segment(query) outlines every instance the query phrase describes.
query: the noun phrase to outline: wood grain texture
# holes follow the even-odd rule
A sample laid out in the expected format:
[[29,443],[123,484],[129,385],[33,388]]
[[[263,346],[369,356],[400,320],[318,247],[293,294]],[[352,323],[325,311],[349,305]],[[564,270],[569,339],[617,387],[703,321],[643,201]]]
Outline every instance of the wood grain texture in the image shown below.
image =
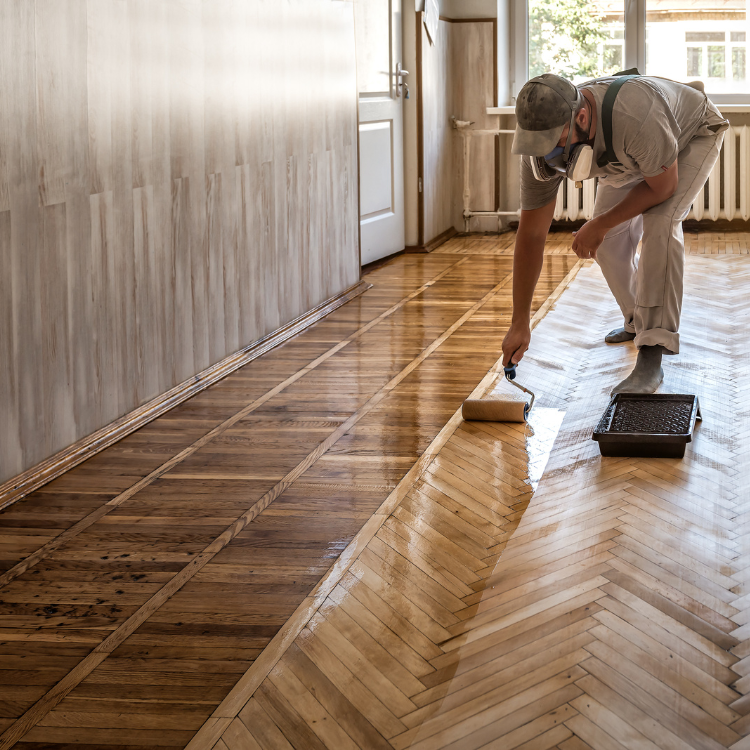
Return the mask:
[[0,482],[9,479],[271,332],[357,282],[359,276],[356,153],[356,92],[352,3],[308,0],[235,2],[194,0],[162,2],[102,0],[13,0],[3,5],[0,91],[4,102],[0,132],[0,244],[12,294],[3,296],[0,385],[5,415],[0,431]]
[[[451,23],[450,80],[453,115],[460,120],[473,122],[472,129],[491,129],[496,127],[496,117],[487,115],[486,109],[495,105],[496,89],[496,67],[494,54],[496,43],[496,25],[491,21]],[[472,138],[470,161],[471,210],[492,211],[496,210],[496,146],[498,137],[483,136]],[[464,231],[463,212],[463,187],[464,173],[462,139],[453,132],[452,144],[451,223],[459,231]],[[489,221],[487,228],[491,230],[498,228]],[[479,223],[470,229],[482,228]]]
[[451,214],[451,201],[453,178],[452,141],[454,136],[450,118],[455,114],[452,105],[452,90],[450,84],[452,80],[451,57],[453,25],[440,20],[438,25],[437,42],[432,46],[423,23],[419,23],[417,33],[421,35],[421,71],[423,195],[423,230],[422,245],[427,245],[435,238],[453,226]]
[[324,317],[368,288],[367,282],[361,281],[352,287],[247,347],[229,356],[101,429],[77,441],[70,446],[0,485],[0,509],[5,508],[104,449],[119,441],[244,365],[298,334],[306,328]]
[[[430,44],[424,25],[420,23],[418,31],[421,35],[421,90],[422,116],[424,247],[452,226],[459,232],[464,232],[463,209],[463,142],[451,126],[451,118],[474,122],[473,128],[495,127],[495,117],[486,115],[486,107],[493,106],[495,94],[495,27],[492,21],[483,20],[454,23],[448,20],[440,20],[438,30],[438,42],[434,45]],[[471,170],[472,208],[479,210],[495,210],[496,137],[472,138]]]
[[[0,514],[0,544],[7,573],[0,582],[0,659],[13,686],[0,687],[4,710],[1,746],[87,743],[99,747],[184,746],[305,600],[325,595],[316,589],[323,576],[415,462],[494,360],[508,312],[511,259],[432,254],[400,257],[371,273],[372,288],[310,328]],[[272,742],[280,736],[271,717],[287,710],[280,686],[272,686],[257,698],[257,731]],[[569,256],[559,256],[545,272],[534,306],[538,308],[574,264]],[[243,747],[244,732],[236,723],[223,741],[227,747]],[[295,718],[300,742],[314,742],[308,728]],[[299,717],[323,717],[313,703],[306,702]],[[234,722],[217,721],[212,730],[217,737]],[[353,726],[364,737],[365,725],[355,719]],[[342,740],[335,727],[329,741]]]
[[[522,362],[524,383],[541,383],[531,425],[463,423],[450,435],[353,560],[348,569],[233,720],[236,732],[247,732],[259,747],[316,747],[449,748],[561,748],[568,750],[635,748],[719,749],[747,747],[750,731],[747,560],[746,458],[747,420],[740,405],[747,390],[744,341],[745,309],[732,303],[750,281],[744,254],[728,235],[687,262],[681,357],[665,364],[667,392],[699,393],[704,417],[683,459],[603,458],[589,435],[609,399],[609,388],[634,361],[634,348],[600,343],[619,313],[597,267],[588,263],[535,330],[531,349]],[[218,746],[215,733],[190,749]]]
[[[737,231],[728,232],[685,232],[684,237],[686,255],[743,255],[750,254],[750,233]],[[454,238],[440,246],[440,254],[473,255],[513,255],[515,243],[515,232],[509,231],[499,235],[488,235],[472,234]],[[549,232],[545,246],[545,256],[570,253],[572,230],[559,229]]]

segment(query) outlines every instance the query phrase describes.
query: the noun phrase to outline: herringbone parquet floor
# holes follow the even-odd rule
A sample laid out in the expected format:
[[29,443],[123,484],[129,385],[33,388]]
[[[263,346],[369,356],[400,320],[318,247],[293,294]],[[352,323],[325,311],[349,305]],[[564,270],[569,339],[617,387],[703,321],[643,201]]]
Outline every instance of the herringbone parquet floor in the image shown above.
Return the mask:
[[[0,750],[72,750],[166,750],[185,747],[230,692],[263,671],[272,653],[319,604],[336,572],[353,557],[350,542],[377,520],[379,507],[414,465],[429,463],[434,438],[494,363],[510,314],[512,257],[430,254],[402,255],[367,272],[370,289],[314,325],[41,488],[0,510]],[[577,263],[575,255],[547,256],[532,309],[540,310]]]
[[704,419],[683,460],[602,458],[590,435],[614,385],[635,359],[632,345],[605,346],[601,339],[618,312],[596,265],[584,267],[534,332],[532,348],[519,369],[520,380],[538,392],[537,405],[529,426],[452,421],[337,563],[337,576],[317,588],[315,605],[297,614],[220,706],[189,747],[240,750],[251,748],[462,748],[597,750],[750,748],[750,514],[749,505],[750,371],[747,352],[749,265],[741,254],[688,258],[681,355],[666,361],[664,391],[699,394]]
[[[685,231],[684,236],[686,255],[717,255],[732,254],[746,255],[750,253],[750,233],[734,231],[725,232],[695,231]],[[437,252],[441,254],[474,255],[513,255],[515,242],[515,232],[510,232],[500,235],[471,235],[454,237],[440,247]],[[545,255],[566,254],[571,252],[571,232],[567,230],[549,232],[545,248]]]

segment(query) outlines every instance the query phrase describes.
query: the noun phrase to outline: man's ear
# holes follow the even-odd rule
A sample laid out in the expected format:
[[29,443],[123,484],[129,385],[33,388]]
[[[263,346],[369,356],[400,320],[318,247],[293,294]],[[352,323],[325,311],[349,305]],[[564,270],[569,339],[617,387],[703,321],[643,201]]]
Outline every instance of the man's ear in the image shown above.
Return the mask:
[[584,104],[579,110],[576,115],[576,121],[583,129],[587,125],[588,109]]

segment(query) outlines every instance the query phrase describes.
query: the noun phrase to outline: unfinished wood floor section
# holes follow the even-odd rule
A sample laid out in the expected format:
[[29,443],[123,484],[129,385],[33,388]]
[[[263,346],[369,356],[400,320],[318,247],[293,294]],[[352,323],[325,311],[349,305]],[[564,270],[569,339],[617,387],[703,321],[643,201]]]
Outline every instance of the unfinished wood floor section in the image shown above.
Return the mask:
[[[258,684],[222,705],[189,747],[234,750],[249,748],[367,748],[577,750],[750,748],[750,517],[747,506],[750,369],[745,335],[750,318],[743,301],[750,290],[750,266],[740,254],[688,258],[681,355],[667,360],[664,392],[699,393],[704,418],[683,460],[602,458],[590,436],[614,385],[635,360],[632,345],[604,346],[603,335],[618,322],[618,312],[596,265],[584,268],[534,334],[532,349],[519,370],[520,379],[538,393],[535,422],[530,428],[500,424],[461,423],[350,565],[348,571]],[[539,470],[554,439],[544,474],[534,495],[529,477]]]
[[[2,565],[0,583],[0,747],[183,748],[407,472],[494,361],[510,314],[511,259],[433,254],[401,257],[370,274],[373,288],[320,323],[0,514]],[[535,307],[539,307],[574,265],[575,257],[548,257]]]

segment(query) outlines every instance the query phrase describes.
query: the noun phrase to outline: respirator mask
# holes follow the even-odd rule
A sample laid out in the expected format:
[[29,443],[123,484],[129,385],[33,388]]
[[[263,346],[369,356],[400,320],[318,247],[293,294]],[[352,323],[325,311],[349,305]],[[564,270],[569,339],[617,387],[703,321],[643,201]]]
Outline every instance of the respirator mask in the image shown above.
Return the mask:
[[[593,148],[585,142],[571,144],[572,135],[574,131],[575,117],[578,107],[572,111],[567,140],[564,147],[558,146],[545,156],[541,157],[530,157],[532,170],[535,178],[541,181],[550,181],[562,175],[575,182],[579,183],[589,178],[593,161]],[[586,136],[589,136],[591,127],[591,112],[589,108],[589,130]]]

